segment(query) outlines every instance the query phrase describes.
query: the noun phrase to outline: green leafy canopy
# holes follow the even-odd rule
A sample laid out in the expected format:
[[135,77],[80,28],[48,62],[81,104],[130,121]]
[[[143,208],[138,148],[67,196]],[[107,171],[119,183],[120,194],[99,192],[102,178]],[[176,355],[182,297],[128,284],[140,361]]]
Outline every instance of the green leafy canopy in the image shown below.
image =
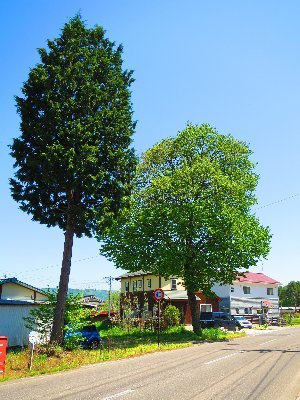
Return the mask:
[[281,306],[288,306],[299,307],[300,305],[300,281],[290,281],[286,286],[280,287],[279,288],[279,294],[280,302]]
[[109,257],[117,266],[130,271],[146,270],[166,277],[181,276],[188,291],[208,290],[214,282],[231,283],[237,274],[255,264],[262,257],[266,257],[269,251],[271,235],[268,228],[262,227],[250,208],[257,202],[254,193],[258,179],[250,159],[251,151],[245,143],[238,141],[231,136],[222,135],[208,125],[195,126],[190,124],[174,138],[165,139],[144,153],[138,167],[134,191],[131,198],[131,207],[123,211],[119,218],[107,232],[101,252]]

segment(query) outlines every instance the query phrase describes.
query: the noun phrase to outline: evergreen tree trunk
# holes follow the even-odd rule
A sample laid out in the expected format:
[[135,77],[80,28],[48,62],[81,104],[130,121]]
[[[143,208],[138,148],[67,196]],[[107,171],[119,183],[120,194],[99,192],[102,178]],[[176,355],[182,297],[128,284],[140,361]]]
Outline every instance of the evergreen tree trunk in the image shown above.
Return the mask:
[[190,309],[191,313],[193,330],[195,334],[199,335],[201,331],[200,320],[200,314],[197,305],[196,295],[195,295],[194,291],[187,289],[187,292]]
[[62,264],[59,287],[57,295],[57,301],[54,313],[53,325],[51,335],[50,342],[52,343],[61,344],[63,340],[63,336],[64,318],[66,303],[68,288],[71,265],[72,252],[74,232],[74,224],[72,219],[69,214],[66,228],[65,237],[63,257]]

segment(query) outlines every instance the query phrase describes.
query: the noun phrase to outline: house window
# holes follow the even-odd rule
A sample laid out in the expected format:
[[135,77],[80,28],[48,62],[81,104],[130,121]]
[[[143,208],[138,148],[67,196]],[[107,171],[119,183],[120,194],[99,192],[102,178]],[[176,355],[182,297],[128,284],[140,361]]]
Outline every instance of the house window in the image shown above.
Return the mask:
[[235,312],[236,310],[236,314],[239,314],[239,308],[236,308]]
[[267,295],[274,295],[274,291],[273,288],[267,288]]
[[177,279],[172,278],[171,281],[171,290],[177,290]]
[[249,308],[245,308],[244,311],[245,314],[249,314]]
[[147,279],[147,288],[151,288],[151,279]]
[[125,282],[125,291],[128,292],[129,292],[129,281]]
[[133,291],[136,291],[137,289],[137,281],[135,281],[137,280],[133,281]]
[[234,287],[231,287],[231,293],[235,292],[234,291]]
[[246,286],[243,286],[243,293],[246,294],[250,294],[250,287]]
[[140,288],[141,290],[142,286],[142,280],[138,280],[138,288]]
[[212,312],[212,305],[210,304],[201,304],[200,306],[200,310],[201,314],[203,312]]

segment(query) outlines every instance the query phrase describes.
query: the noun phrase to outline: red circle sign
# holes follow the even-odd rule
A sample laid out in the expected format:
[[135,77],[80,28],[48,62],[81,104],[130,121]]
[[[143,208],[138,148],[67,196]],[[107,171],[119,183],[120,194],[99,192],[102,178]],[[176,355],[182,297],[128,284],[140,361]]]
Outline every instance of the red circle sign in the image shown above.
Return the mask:
[[160,289],[155,289],[153,293],[153,295],[154,299],[158,302],[164,299],[164,292],[163,290],[159,288]]

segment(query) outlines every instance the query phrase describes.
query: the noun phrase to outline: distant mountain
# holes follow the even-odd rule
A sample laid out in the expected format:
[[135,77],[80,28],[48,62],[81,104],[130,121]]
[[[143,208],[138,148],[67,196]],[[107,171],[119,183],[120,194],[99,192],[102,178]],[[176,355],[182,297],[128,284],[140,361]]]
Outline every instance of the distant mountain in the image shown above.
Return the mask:
[[83,294],[84,296],[91,295],[95,295],[96,297],[101,299],[104,300],[108,299],[108,290],[104,290],[86,289],[70,289],[72,288],[68,289],[68,294]]
[[[101,299],[104,300],[108,299],[108,290],[103,290],[85,289],[75,289],[69,288],[68,290],[68,294],[74,294],[72,295],[81,294],[85,296],[90,295],[95,295],[96,297]],[[45,289],[46,288],[42,289],[46,291],[49,290],[54,291],[58,289],[54,288],[49,288]]]

